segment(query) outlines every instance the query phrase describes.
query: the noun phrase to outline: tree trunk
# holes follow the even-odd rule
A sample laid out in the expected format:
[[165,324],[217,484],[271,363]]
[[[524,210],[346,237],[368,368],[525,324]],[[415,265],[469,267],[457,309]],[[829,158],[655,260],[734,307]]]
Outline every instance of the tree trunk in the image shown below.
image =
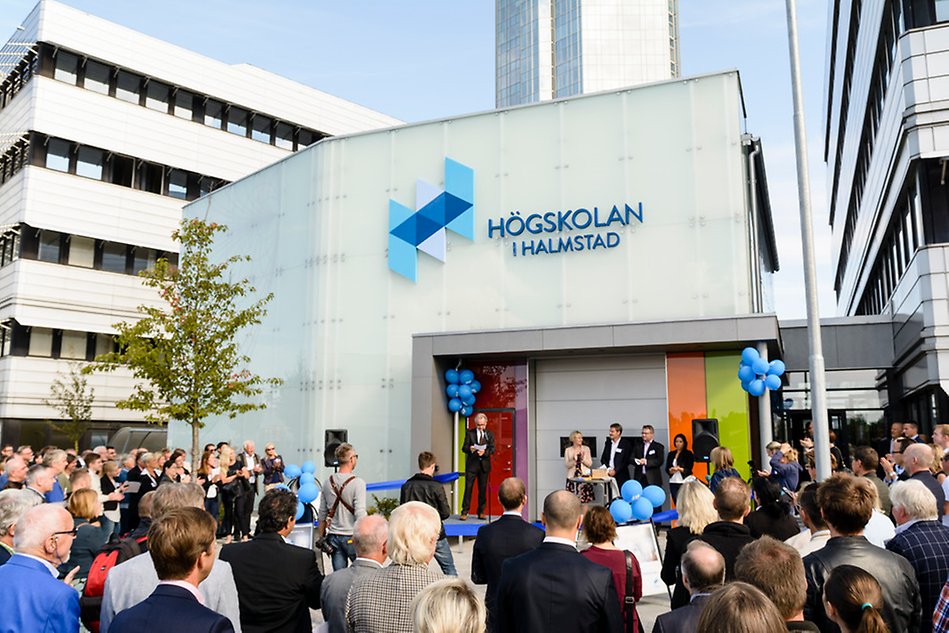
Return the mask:
[[199,468],[200,468],[202,455],[201,452],[199,433],[200,433],[199,422],[198,420],[192,420],[190,424],[192,431],[192,463],[191,471],[192,473],[192,478]]

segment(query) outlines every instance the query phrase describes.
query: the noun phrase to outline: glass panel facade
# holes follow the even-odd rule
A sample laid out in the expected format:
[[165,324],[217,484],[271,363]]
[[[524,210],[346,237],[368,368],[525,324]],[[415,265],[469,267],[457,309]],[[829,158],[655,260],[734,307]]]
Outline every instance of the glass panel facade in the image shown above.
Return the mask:
[[498,0],[496,7],[496,34],[497,39],[496,66],[497,107],[500,107],[539,101],[538,30],[540,26],[538,18],[538,0]]
[[581,34],[581,23],[580,0],[561,0],[555,3],[554,20],[554,97],[564,97],[576,95],[582,93]]

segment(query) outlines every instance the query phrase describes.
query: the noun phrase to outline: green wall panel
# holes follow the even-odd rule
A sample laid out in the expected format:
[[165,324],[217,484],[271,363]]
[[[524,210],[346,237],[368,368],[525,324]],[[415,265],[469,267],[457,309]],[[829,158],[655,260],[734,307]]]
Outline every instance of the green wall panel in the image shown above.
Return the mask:
[[735,459],[735,467],[747,481],[750,476],[750,470],[747,463],[751,458],[751,441],[748,396],[741,388],[737,375],[737,371],[741,358],[739,353],[723,352],[725,353],[705,353],[706,373],[707,416],[718,420],[720,444],[730,449]]

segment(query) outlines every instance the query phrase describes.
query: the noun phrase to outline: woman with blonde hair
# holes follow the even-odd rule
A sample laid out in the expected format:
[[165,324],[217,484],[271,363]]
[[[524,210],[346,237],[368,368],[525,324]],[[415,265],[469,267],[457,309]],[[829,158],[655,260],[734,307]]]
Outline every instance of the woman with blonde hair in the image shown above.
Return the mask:
[[665,553],[662,566],[661,579],[668,585],[675,585],[671,605],[672,609],[689,604],[690,600],[689,592],[682,583],[681,575],[679,571],[682,557],[691,541],[700,536],[707,525],[718,520],[718,515],[713,506],[714,496],[702,482],[694,480],[681,485],[677,502],[678,524],[667,533]]
[[581,503],[591,503],[594,497],[592,485],[570,480],[589,474],[592,463],[592,458],[590,448],[583,444],[583,435],[578,429],[570,434],[569,438],[571,445],[564,450],[564,458],[567,482],[566,489],[575,494],[580,499]]
[[236,504],[239,498],[244,494],[243,483],[241,479],[241,469],[237,466],[235,453],[228,445],[221,446],[220,453],[219,473],[221,488],[221,503],[224,508],[223,519],[219,534],[224,536],[224,542],[229,543],[233,541],[232,531],[240,541],[240,528],[236,513]]
[[709,484],[710,491],[714,494],[720,482],[727,477],[742,477],[734,467],[734,458],[730,450],[724,446],[718,446],[711,451],[710,456],[710,460],[715,469]]
[[778,609],[762,591],[745,582],[736,581],[730,583],[712,593],[706,600],[696,629],[697,633],[775,633],[787,630],[786,624]]
[[59,569],[64,575],[79,565],[79,570],[75,576],[76,579],[85,579],[88,575],[93,559],[108,539],[109,534],[103,532],[97,520],[102,513],[102,504],[99,500],[99,493],[89,488],[75,491],[70,497],[66,507],[74,519],[74,527],[76,534],[71,547],[68,561],[62,564]]
[[483,602],[468,582],[457,578],[435,581],[420,591],[413,601],[411,607],[414,633],[484,633],[486,629],[486,612]]

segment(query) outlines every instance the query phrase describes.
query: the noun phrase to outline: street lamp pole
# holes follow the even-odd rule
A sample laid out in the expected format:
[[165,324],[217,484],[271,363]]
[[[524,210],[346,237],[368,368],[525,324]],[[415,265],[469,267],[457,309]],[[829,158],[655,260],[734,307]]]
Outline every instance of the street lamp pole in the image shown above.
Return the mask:
[[793,115],[796,151],[797,180],[798,184],[808,336],[810,349],[809,368],[816,468],[818,480],[827,479],[831,474],[829,428],[827,415],[825,371],[822,349],[813,237],[811,203],[802,89],[800,74],[800,60],[796,13],[796,0],[786,0],[793,107]]

